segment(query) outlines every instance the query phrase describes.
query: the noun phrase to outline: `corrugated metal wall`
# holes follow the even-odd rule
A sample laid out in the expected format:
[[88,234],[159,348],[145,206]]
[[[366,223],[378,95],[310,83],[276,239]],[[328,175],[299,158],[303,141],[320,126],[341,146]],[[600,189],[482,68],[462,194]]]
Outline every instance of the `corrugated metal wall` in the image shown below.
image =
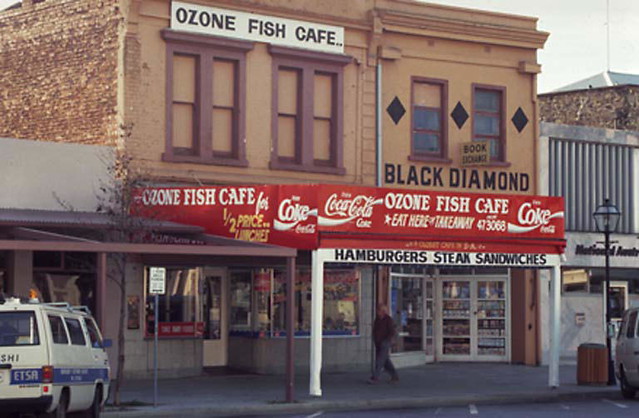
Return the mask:
[[608,198],[621,210],[622,216],[616,232],[621,233],[635,233],[633,199],[634,195],[633,156],[633,148],[628,146],[596,143],[550,138],[549,143],[549,193],[553,196],[564,196],[566,205],[566,230],[571,231],[596,232],[596,226],[592,215],[598,205]]

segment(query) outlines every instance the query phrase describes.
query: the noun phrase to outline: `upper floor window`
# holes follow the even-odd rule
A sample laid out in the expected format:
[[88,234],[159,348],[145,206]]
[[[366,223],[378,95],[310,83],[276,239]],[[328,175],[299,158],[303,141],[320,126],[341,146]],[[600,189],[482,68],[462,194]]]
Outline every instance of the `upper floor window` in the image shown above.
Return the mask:
[[343,161],[343,67],[352,59],[348,57],[271,46],[270,51],[273,58],[272,149],[271,168],[338,174],[344,174]]
[[497,162],[505,162],[505,147],[504,104],[505,92],[503,88],[495,87],[481,87],[475,86],[473,93],[473,141],[488,141],[490,146],[491,160]]
[[412,99],[413,103],[412,116],[412,126],[411,159],[426,160],[447,158],[447,124],[446,111],[447,81],[413,78],[412,85]]
[[253,43],[178,33],[165,29],[162,34],[167,43],[167,76],[166,80],[167,120],[166,145],[163,157],[164,161],[205,163],[229,165],[247,165],[245,154],[245,55],[252,47]]

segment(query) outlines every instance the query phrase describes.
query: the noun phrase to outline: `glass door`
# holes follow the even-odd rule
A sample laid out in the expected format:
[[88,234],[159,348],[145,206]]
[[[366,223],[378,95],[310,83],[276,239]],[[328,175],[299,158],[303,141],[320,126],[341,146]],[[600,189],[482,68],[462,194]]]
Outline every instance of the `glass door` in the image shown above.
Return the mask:
[[435,349],[434,318],[435,307],[434,294],[434,282],[429,279],[424,279],[424,292],[425,304],[424,327],[424,350],[428,361],[430,362],[434,361]]
[[420,351],[423,349],[423,323],[424,317],[423,312],[422,283],[423,281],[421,277],[403,277],[393,276],[391,286],[390,311],[396,325],[397,331],[397,336],[391,350],[396,353]]
[[399,363],[406,365],[416,365],[434,361],[436,344],[435,337],[435,292],[434,281],[421,275],[396,273],[391,275],[389,302],[389,309],[397,328],[397,337],[392,347],[392,353],[400,355]]
[[476,318],[477,322],[477,357],[481,360],[505,360],[507,355],[508,334],[507,329],[507,303],[506,280],[479,280],[477,284]]
[[441,333],[437,350],[438,358],[445,361],[507,361],[509,356],[509,337],[508,278],[484,278],[475,276],[460,278],[445,278],[440,282],[441,314],[438,326]]
[[442,340],[440,353],[443,359],[468,359],[471,355],[471,340],[472,336],[471,315],[471,284],[470,280],[442,280],[441,327],[441,336]]

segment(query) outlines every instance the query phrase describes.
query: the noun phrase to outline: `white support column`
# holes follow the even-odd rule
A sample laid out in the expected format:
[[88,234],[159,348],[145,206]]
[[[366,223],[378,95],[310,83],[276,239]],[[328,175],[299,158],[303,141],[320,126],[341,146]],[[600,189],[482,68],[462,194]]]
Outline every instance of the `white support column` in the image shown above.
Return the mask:
[[550,302],[550,344],[549,367],[549,386],[553,388],[559,387],[559,362],[560,358],[561,318],[561,270],[559,265],[552,267],[551,279]]
[[310,349],[310,380],[309,395],[318,397],[322,396],[321,383],[322,350],[323,312],[323,307],[324,285],[323,281],[324,275],[324,263],[317,250],[312,251],[312,274],[311,293],[312,297],[311,302],[311,326]]

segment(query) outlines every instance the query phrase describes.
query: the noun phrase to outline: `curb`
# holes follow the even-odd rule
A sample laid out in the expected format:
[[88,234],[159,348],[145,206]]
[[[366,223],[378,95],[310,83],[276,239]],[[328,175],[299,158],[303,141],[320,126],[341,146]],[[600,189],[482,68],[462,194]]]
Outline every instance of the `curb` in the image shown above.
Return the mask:
[[313,400],[290,404],[271,404],[205,405],[185,408],[166,406],[155,409],[150,407],[121,410],[108,410],[102,415],[106,418],[163,417],[173,417],[177,415],[193,417],[226,416],[244,416],[298,414],[312,413],[320,411],[325,412],[336,412],[340,411],[402,409],[438,407],[447,407],[474,404],[480,405],[495,404],[537,403],[580,400],[595,397],[605,397],[617,393],[613,389],[583,392],[517,393],[505,393],[490,395],[461,395],[433,398],[418,398],[414,397],[383,399],[335,401]]

